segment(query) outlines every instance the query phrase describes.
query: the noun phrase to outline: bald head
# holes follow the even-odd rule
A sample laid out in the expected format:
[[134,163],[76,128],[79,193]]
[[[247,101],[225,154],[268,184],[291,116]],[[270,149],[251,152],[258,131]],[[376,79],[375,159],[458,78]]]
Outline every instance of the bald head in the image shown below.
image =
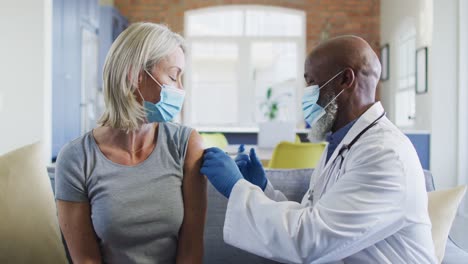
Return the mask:
[[346,68],[351,68],[356,76],[356,79],[360,82],[359,85],[370,86],[369,88],[375,89],[378,81],[380,79],[381,67],[379,60],[377,56],[369,44],[361,38],[354,36],[341,36],[323,42],[316,47],[308,56],[305,63],[305,78],[312,78],[316,75],[332,75]]
[[[305,63],[305,70],[304,75],[307,85],[317,85],[321,86],[318,104],[324,107],[328,105],[335,105],[334,107],[328,107],[327,111],[331,113],[332,131],[335,131],[360,116],[375,103],[376,88],[380,78],[381,66],[378,57],[368,43],[361,38],[354,36],[342,36],[325,41],[317,46],[308,56]],[[332,113],[332,108],[336,109],[336,115]]]

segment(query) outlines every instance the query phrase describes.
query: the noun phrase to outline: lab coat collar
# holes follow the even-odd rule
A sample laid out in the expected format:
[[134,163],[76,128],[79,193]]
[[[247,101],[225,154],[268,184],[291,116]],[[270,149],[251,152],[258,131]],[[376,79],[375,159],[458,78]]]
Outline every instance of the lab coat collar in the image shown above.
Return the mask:
[[380,102],[376,102],[363,114],[358,118],[356,122],[348,132],[339,145],[338,145],[323,169],[322,172],[326,171],[330,165],[330,164],[334,163],[337,157],[339,152],[344,144],[348,144],[362,131],[377,119],[381,116],[384,111],[382,104]]

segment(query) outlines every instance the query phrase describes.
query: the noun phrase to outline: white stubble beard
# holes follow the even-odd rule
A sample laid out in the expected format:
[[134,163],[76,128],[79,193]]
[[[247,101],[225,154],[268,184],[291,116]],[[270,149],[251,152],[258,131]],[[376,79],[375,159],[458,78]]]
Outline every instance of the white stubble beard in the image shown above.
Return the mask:
[[[336,100],[333,100],[328,106],[325,110],[325,114],[314,124],[312,126],[308,135],[308,139],[312,142],[316,143],[325,141],[327,133],[331,131],[336,118],[338,107]],[[329,98],[333,99],[335,97],[334,94],[330,94]]]

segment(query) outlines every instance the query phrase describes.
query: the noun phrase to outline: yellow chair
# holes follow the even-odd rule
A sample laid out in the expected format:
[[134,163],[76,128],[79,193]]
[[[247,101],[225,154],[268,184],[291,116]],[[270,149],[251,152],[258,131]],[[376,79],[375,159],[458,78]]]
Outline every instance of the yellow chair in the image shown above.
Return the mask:
[[200,133],[201,136],[204,142],[205,149],[206,148],[213,147],[217,147],[221,149],[225,149],[228,145],[228,142],[224,134],[220,133]]
[[311,168],[315,168],[326,146],[326,143],[293,143],[284,141],[279,143],[274,150],[268,167],[272,169],[294,169]]
[[300,139],[299,135],[296,134],[295,139],[295,143],[301,143],[301,139]]

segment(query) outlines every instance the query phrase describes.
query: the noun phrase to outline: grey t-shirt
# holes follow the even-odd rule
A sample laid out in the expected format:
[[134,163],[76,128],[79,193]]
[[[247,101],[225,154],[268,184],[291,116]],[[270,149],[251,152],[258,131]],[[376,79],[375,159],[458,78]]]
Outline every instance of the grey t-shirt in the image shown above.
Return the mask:
[[56,185],[56,199],[67,201],[82,202],[89,202],[91,206],[91,216],[94,229],[98,237],[104,263],[175,263],[178,235],[184,216],[182,191],[183,167],[188,142],[192,129],[173,123],[159,123],[156,147],[146,160],[135,166],[126,166],[115,163],[106,158],[97,145],[91,132],[67,144],[60,153],[57,160],[55,181]]

